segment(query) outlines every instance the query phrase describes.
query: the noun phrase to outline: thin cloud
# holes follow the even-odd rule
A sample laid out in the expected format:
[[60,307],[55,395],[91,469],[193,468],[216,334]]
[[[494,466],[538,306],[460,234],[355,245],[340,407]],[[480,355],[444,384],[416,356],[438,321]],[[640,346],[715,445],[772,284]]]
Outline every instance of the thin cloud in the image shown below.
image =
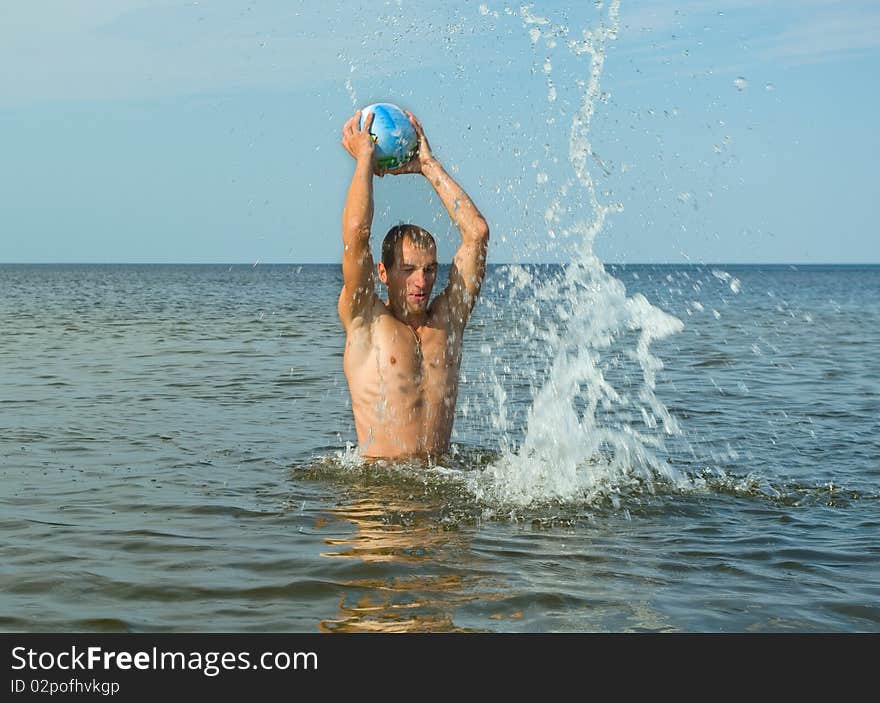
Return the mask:
[[816,17],[793,26],[770,38],[760,49],[761,55],[768,59],[779,59],[792,64],[816,63],[832,60],[858,52],[872,51],[880,48],[880,10],[873,9],[857,14],[836,14],[828,16]]
[[621,11],[622,26],[620,56],[637,60],[644,66],[675,66],[676,71],[682,69],[681,55],[689,56],[686,63],[693,72],[731,73],[770,63],[788,65],[824,63],[880,49],[880,8],[875,3],[832,0],[781,0],[773,5],[760,0],[730,0],[722,6],[703,0],[685,1],[672,6],[658,2],[641,3],[630,11],[625,3]]
[[328,4],[274,0],[258,3],[235,0],[222,3],[143,0],[85,0],[54,2],[49,9],[24,5],[5,12],[0,29],[0,102],[8,105],[35,101],[133,99],[253,89],[284,90],[332,81],[342,85],[347,78],[357,80],[366,75],[390,75],[449,64],[451,53],[464,41],[462,17],[479,16],[471,6],[452,8],[420,2],[416,12],[407,6],[369,7],[362,3]]

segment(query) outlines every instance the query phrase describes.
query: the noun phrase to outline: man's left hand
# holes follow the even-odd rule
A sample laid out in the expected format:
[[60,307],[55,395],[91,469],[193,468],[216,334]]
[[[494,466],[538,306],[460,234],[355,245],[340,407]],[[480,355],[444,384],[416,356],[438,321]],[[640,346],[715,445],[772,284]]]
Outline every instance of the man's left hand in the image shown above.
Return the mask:
[[382,176],[387,174],[394,175],[424,173],[423,168],[431,161],[435,160],[429,144],[424,132],[421,124],[411,111],[406,110],[405,113],[409,119],[416,133],[418,140],[418,144],[416,152],[412,158],[406,163],[393,169],[376,171],[377,175]]

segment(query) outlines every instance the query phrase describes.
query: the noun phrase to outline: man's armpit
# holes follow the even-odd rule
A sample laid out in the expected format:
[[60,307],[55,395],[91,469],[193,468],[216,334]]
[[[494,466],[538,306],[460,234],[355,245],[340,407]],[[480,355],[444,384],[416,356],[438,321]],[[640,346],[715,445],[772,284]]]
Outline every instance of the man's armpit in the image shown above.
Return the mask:
[[371,310],[376,296],[371,288],[364,287],[360,287],[351,294],[344,285],[340,295],[339,305],[347,307],[354,314],[358,314],[362,311],[367,311]]

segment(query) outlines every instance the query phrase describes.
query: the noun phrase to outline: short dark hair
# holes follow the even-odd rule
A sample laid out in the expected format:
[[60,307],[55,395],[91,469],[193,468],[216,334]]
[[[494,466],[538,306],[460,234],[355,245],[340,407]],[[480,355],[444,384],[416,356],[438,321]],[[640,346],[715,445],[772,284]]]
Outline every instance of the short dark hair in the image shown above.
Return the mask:
[[381,259],[386,269],[390,269],[393,267],[397,253],[398,245],[403,239],[407,238],[415,245],[421,247],[434,246],[436,249],[436,244],[432,235],[426,230],[416,225],[410,224],[400,224],[391,228],[386,235],[383,241]]

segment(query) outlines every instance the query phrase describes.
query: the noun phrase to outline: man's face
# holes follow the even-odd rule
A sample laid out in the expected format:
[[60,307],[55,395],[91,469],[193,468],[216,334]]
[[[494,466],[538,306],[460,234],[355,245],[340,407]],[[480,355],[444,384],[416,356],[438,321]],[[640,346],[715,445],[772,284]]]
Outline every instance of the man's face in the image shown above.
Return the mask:
[[418,315],[426,312],[437,273],[436,247],[432,245],[422,246],[415,245],[408,237],[400,241],[398,253],[393,266],[386,271],[383,280],[388,287],[389,299],[396,308],[412,315]]

